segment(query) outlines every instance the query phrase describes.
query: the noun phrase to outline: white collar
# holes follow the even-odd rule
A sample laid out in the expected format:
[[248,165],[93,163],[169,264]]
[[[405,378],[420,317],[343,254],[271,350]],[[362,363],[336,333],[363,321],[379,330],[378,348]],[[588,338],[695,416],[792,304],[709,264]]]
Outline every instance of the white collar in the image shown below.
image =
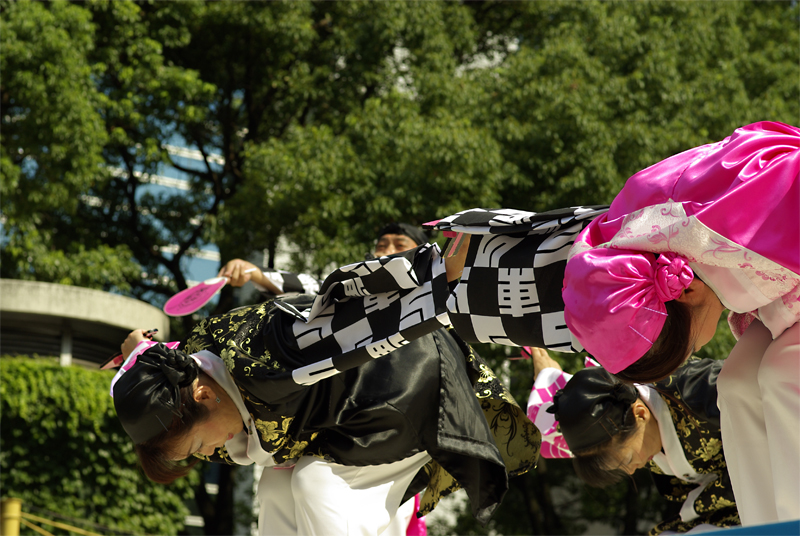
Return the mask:
[[236,406],[248,429],[238,433],[230,440],[225,443],[226,449],[232,460],[241,465],[248,465],[254,463],[264,466],[273,466],[274,462],[271,455],[263,450],[259,439],[259,435],[252,418],[245,405],[239,390],[221,358],[209,351],[204,350],[190,356],[198,363],[202,371],[207,374],[224,389]]
[[642,399],[651,411],[657,422],[663,451],[655,455],[653,460],[665,474],[678,476],[682,479],[689,481],[698,481],[702,476],[696,473],[686,458],[684,450],[678,437],[670,411],[666,404],[654,388],[646,385],[636,385]]
[[709,483],[717,479],[716,473],[700,474],[696,472],[686,458],[685,452],[679,438],[669,409],[657,390],[650,386],[637,384],[636,386],[642,399],[649,408],[657,421],[663,450],[653,457],[653,461],[666,475],[673,475],[685,481],[699,484],[695,489],[688,493],[687,498],[680,511],[681,520],[688,522],[699,517],[694,508],[694,501]]

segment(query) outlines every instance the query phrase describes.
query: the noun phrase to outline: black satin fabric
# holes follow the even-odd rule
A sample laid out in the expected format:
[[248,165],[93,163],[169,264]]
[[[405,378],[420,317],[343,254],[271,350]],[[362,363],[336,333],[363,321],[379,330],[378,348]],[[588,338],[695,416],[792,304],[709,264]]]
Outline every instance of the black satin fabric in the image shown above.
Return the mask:
[[198,375],[199,370],[193,359],[184,353],[172,350],[161,345],[156,345],[143,355],[137,356],[135,365],[119,377],[113,388],[113,400],[118,417],[123,427],[135,444],[140,444],[168,430],[174,419],[182,417],[181,411],[180,388],[190,385]]
[[572,377],[564,388],[555,394],[553,404],[547,411],[555,414],[561,432],[571,451],[579,452],[608,441],[624,427],[625,416],[638,397],[636,388],[617,379],[600,367],[591,367],[579,371]]
[[717,380],[724,361],[718,360],[692,358],[686,361],[678,371],[668,378],[655,384],[657,389],[665,396],[676,392],[678,397],[692,412],[715,429],[720,429],[720,413],[717,401]]
[[[278,463],[300,455],[317,455],[341,464],[360,466],[390,463],[425,451],[467,491],[474,516],[485,524],[499,504],[508,487],[506,468],[482,409],[473,380],[483,364],[478,358],[468,365],[469,347],[451,332],[441,329],[417,339],[387,355],[309,386],[298,385],[290,377],[292,369],[308,364],[309,358],[297,350],[291,328],[295,318],[267,304],[242,309],[230,318],[213,317],[197,328],[187,344],[187,351],[209,350],[221,356],[241,391],[251,414],[269,430],[261,439],[265,449],[273,454]],[[425,471],[421,471],[406,493],[409,498],[429,484]],[[225,461],[225,453],[218,453],[211,461]],[[302,308],[303,297],[293,299],[295,307]],[[536,443],[534,456],[529,465],[535,466],[538,448]]]

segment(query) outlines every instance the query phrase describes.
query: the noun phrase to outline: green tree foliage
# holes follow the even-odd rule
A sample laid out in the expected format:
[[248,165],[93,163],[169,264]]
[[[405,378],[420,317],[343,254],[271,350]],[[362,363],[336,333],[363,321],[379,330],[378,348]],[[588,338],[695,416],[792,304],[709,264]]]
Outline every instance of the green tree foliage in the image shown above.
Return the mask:
[[[5,219],[2,276],[47,281],[141,294],[159,286],[159,280],[142,278],[141,273],[158,274],[160,262],[167,265],[174,260],[163,255],[162,245],[198,241],[189,219],[208,207],[186,195],[159,198],[137,191],[168,153],[163,147],[177,121],[183,125],[202,120],[203,113],[191,104],[198,94],[211,90],[190,71],[164,65],[161,48],[187,38],[187,30],[179,24],[193,3],[183,3],[167,6],[153,21],[142,22],[139,7],[131,2],[95,2],[86,4],[23,2],[2,2],[3,21],[0,54],[2,73],[2,207]],[[184,281],[176,263],[171,277]],[[165,293],[174,285],[162,285]]]
[[[122,534],[175,534],[182,529],[188,510],[183,502],[192,497],[192,484],[197,482],[196,475],[168,486],[157,485],[149,481],[138,467],[132,444],[116,417],[108,387],[112,374],[108,372],[89,371],[76,367],[60,367],[55,359],[12,358],[4,356],[0,362],[0,405],[2,416],[0,464],[4,497],[22,498],[24,512],[33,507],[104,527]],[[67,522],[83,529],[103,533],[107,532],[96,526]],[[63,530],[53,529],[53,534],[66,534]],[[60,521],[51,516],[39,514],[43,517]]]
[[691,147],[724,138],[738,126],[766,119],[796,124],[800,115],[798,6],[784,2],[486,2],[468,3],[478,24],[496,38],[490,51],[504,58],[496,69],[475,69],[469,72],[486,97],[475,109],[474,122],[491,126],[493,137],[503,144],[505,160],[516,165],[520,173],[503,186],[502,203],[509,206],[549,208],[579,204],[610,203],[626,178],[664,158]]
[[[541,210],[572,204],[609,202],[629,175],[675,152],[724,137],[739,125],[765,118],[795,123],[800,115],[798,7],[790,2],[264,2],[95,2],[80,4],[3,2],[3,180],[6,241],[2,275],[118,288],[157,301],[186,286],[184,258],[200,245],[215,242],[226,259],[275,246],[282,235],[302,248],[294,267],[322,272],[330,265],[360,257],[377,229],[390,219],[422,223],[461,208],[500,205]],[[167,166],[182,170],[190,188],[175,194],[153,189],[149,182]],[[204,155],[201,165],[189,164],[172,145],[182,139]],[[146,277],[128,268],[135,258]]]
[[[280,234],[290,236],[315,268],[356,257],[382,221],[399,218],[418,223],[447,213],[451,206],[499,205],[542,210],[568,205],[610,202],[628,176],[676,152],[725,137],[737,126],[766,118],[796,123],[799,115],[797,6],[781,2],[646,2],[471,2],[464,5],[404,4],[405,20],[427,20],[424,26],[398,26],[393,49],[383,52],[396,76],[384,78],[382,89],[366,91],[363,106],[327,129],[306,118],[280,138],[245,148],[247,183],[227,206],[227,222],[248,215],[244,228],[226,224],[222,244],[235,244],[233,251],[247,251],[247,244],[269,244]],[[339,53],[340,65],[350,67],[349,56]]]
[[56,3],[48,8],[33,2],[1,2],[2,25],[0,35],[0,70],[3,74],[0,98],[2,105],[2,146],[0,154],[0,194],[2,202],[4,237],[2,259],[2,276],[80,285],[88,287],[130,289],[128,282],[139,274],[128,248],[104,243],[94,228],[82,229],[78,226],[83,197],[102,176],[102,149],[108,138],[98,107],[102,100],[96,90],[94,79],[97,69],[88,58],[95,44],[90,12],[66,3]]
[[[472,126],[469,121],[455,119],[448,115],[438,118],[423,118],[415,105],[394,92],[384,99],[372,98],[358,115],[349,117],[346,133],[336,136],[329,127],[296,128],[283,140],[250,147],[246,168],[256,176],[269,169],[266,180],[253,180],[244,185],[240,194],[226,206],[226,214],[251,214],[244,229],[227,226],[226,238],[241,247],[245,243],[270,244],[270,232],[279,231],[300,247],[305,261],[318,270],[332,263],[341,264],[362,258],[379,229],[389,221],[408,221],[420,224],[436,215],[449,214],[475,204],[494,206],[499,202],[498,190],[503,178],[503,164],[498,145],[486,132]],[[268,197],[257,194],[268,191]]]
[[497,144],[482,130],[448,109],[449,99],[435,107],[422,105],[413,98],[424,88],[437,81],[453,89],[449,80],[457,65],[455,50],[471,48],[468,14],[458,4],[389,2],[292,3],[263,5],[249,3],[213,5],[194,32],[198,48],[170,51],[170,56],[199,70],[204,79],[213,81],[222,93],[215,107],[219,130],[242,133],[230,154],[244,178],[221,214],[219,244],[226,258],[244,255],[257,248],[273,247],[282,234],[308,254],[297,261],[320,272],[328,264],[360,258],[378,228],[390,220],[406,220],[419,223],[468,204],[496,204],[499,200],[495,193],[503,177]]

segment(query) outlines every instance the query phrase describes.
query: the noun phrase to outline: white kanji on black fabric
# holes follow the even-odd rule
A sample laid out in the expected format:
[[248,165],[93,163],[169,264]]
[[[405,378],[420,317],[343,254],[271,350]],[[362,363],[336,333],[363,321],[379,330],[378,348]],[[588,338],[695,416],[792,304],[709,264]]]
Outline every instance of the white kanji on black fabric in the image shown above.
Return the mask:
[[533,268],[498,268],[498,302],[500,315],[510,315],[516,317],[521,317],[526,314],[536,313],[540,312],[539,303]]
[[370,312],[383,310],[400,299],[400,292],[393,292],[389,293],[374,295],[369,295],[365,296],[364,303],[365,313],[369,314]]
[[485,235],[481,237],[480,246],[471,266],[497,268],[500,266],[500,260],[503,256],[516,247],[524,240],[524,237],[515,237],[504,235]]
[[340,268],[326,278],[309,310],[299,311],[289,303],[276,300],[276,305],[293,316],[294,321],[291,325],[298,349],[312,363],[294,370],[292,376],[297,383],[307,385],[384,355],[416,338],[449,324],[446,301],[450,294],[443,261],[437,245],[426,244],[412,250],[394,255],[356,263]]
[[607,207],[572,207],[543,213],[503,209],[495,210],[473,209],[445,218],[436,224],[436,228],[472,235],[461,279],[452,292],[446,279],[444,263],[438,246],[427,244],[406,252],[352,264],[336,271],[326,278],[310,308],[301,311],[277,299],[276,305],[293,316],[292,328],[300,352],[311,364],[295,369],[292,375],[299,384],[307,385],[382,356],[416,338],[451,323],[462,338],[470,342],[486,342],[519,346],[536,346],[561,351],[582,351],[565,324],[561,291],[568,252],[578,233],[595,218],[607,211]]
[[443,219],[436,223],[436,229],[472,235],[463,275],[448,302],[451,320],[457,332],[468,342],[487,342],[519,346],[537,346],[564,352],[575,352],[584,350],[567,329],[564,319],[561,291],[568,253],[577,235],[595,218],[606,212],[608,207],[573,207],[540,213],[509,209],[471,209]]

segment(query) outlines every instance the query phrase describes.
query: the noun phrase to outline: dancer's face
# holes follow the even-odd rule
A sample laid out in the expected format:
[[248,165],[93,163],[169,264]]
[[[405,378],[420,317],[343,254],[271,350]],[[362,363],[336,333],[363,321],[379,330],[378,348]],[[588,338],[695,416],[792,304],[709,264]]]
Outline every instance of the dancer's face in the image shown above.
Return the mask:
[[609,470],[617,469],[622,470],[629,474],[633,474],[636,470],[646,466],[653,457],[660,452],[662,447],[660,434],[658,428],[657,422],[647,407],[640,399],[634,402],[634,415],[636,419],[637,429],[635,433],[624,442],[616,446],[615,467],[608,467]]
[[[184,459],[196,453],[208,456],[212,455],[216,449],[221,447],[235,435],[243,430],[243,423],[240,413],[230,398],[224,393],[218,393],[206,386],[200,386],[194,389],[194,397],[197,402],[206,406],[209,411],[209,417],[204,421],[193,426],[191,430],[178,440],[172,450],[172,458],[176,460]],[[218,394],[220,398],[220,403],[215,402]]]
[[385,234],[380,237],[376,245],[374,253],[376,257],[384,256],[409,250],[419,246],[412,239],[407,236],[399,234]]
[[717,296],[708,285],[696,278],[692,282],[682,298],[690,306],[692,317],[692,338],[695,342],[691,353],[697,352],[714,337],[720,317],[725,308]]

